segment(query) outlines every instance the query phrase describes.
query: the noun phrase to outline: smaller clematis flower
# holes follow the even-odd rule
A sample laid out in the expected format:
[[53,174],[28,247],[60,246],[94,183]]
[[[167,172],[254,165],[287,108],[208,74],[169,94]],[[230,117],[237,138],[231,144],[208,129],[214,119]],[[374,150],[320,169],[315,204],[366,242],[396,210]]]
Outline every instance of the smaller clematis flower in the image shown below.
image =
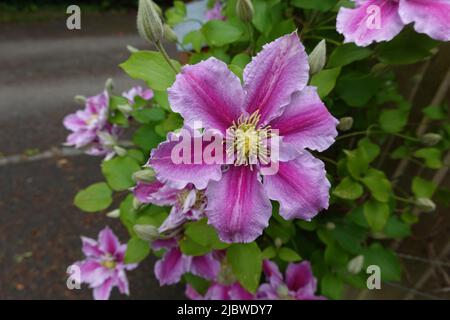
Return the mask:
[[205,16],[208,21],[211,20],[225,20],[226,18],[222,13],[222,3],[221,5],[220,1],[216,1],[213,7],[205,12]]
[[416,31],[420,33],[424,33],[437,40],[446,41],[450,41],[450,1],[446,0],[355,0],[356,4],[356,8],[352,9],[346,8],[341,8],[337,17],[337,31],[345,36],[345,42],[353,42],[359,46],[367,46],[374,42],[388,41],[394,38],[403,28],[407,24],[413,23]]
[[275,263],[269,260],[265,260],[263,263],[263,270],[266,276],[267,283],[262,284],[258,290],[257,297],[261,299],[277,300],[281,299],[286,300],[322,300],[326,298],[314,295],[317,287],[317,281],[314,276],[311,269],[310,263],[306,261],[297,264],[291,263],[287,267],[284,280],[277,266]]
[[177,283],[181,280],[182,275],[189,272],[193,274],[209,280],[212,280],[216,278],[220,270],[220,262],[214,257],[214,252],[201,256],[187,256],[182,253],[175,238],[167,240],[157,240],[153,242],[152,246],[154,250],[165,249],[167,250],[162,258],[156,262],[154,269],[155,275],[159,281],[161,286],[165,285],[169,285]]
[[251,300],[255,299],[254,295],[253,295],[242,287],[238,282],[228,285],[221,284],[216,282],[214,282],[208,289],[204,296],[198,293],[192,286],[188,285],[186,287],[185,293],[186,297],[192,300]]
[[86,154],[93,155],[106,155],[107,158],[111,158],[115,154],[114,147],[121,131],[118,127],[108,123],[109,97],[108,93],[105,89],[103,93],[86,99],[85,109],[76,112],[68,115],[64,118],[63,123],[66,128],[72,132],[67,138],[65,145],[70,146],[74,146],[75,148],[84,150]]
[[93,290],[93,296],[95,300],[108,300],[113,287],[118,287],[120,293],[129,295],[129,285],[125,271],[135,269],[138,264],[125,264],[124,257],[127,246],[126,244],[121,244],[113,232],[107,227],[98,234],[98,241],[87,237],[82,237],[82,250],[86,258],[82,261],[77,262],[73,265],[80,267],[81,283],[87,283]]
[[128,100],[130,104],[134,104],[135,97],[139,96],[140,97],[145,100],[149,100],[153,98],[154,94],[152,90],[150,89],[145,89],[140,86],[136,86],[127,91],[122,93],[122,96]]

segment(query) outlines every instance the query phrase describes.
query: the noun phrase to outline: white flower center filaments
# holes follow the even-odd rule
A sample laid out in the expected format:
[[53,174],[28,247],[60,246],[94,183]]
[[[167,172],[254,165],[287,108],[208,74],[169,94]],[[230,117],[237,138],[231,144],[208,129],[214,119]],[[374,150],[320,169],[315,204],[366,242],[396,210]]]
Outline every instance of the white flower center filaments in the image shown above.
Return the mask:
[[226,151],[229,158],[235,156],[234,164],[237,166],[246,165],[254,165],[258,163],[264,164],[268,164],[270,157],[268,147],[268,140],[271,135],[271,130],[269,126],[263,127],[257,127],[261,116],[258,111],[256,111],[249,116],[241,116],[238,120],[233,122],[232,126],[228,129],[226,139],[227,147]]

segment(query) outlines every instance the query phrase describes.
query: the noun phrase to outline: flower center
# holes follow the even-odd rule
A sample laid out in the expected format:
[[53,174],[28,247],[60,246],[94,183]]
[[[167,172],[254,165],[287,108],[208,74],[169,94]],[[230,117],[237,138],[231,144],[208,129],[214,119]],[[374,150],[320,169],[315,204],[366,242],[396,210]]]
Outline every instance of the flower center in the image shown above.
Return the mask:
[[96,122],[98,120],[99,116],[98,114],[92,114],[88,120],[86,122],[88,126],[89,124],[89,126]]
[[285,300],[290,300],[294,299],[290,296],[289,291],[289,289],[284,285],[280,285],[277,290],[277,293],[280,299]]
[[109,269],[114,269],[116,267],[116,263],[113,258],[110,254],[106,254],[104,257],[104,258],[101,263],[102,265],[103,266]]
[[258,124],[261,117],[258,110],[248,117],[242,116],[236,121],[234,121],[231,127],[227,131],[226,141],[227,145],[226,153],[228,157],[236,157],[234,162],[235,166],[246,165],[244,166],[258,164],[258,161],[263,164],[269,163],[268,139],[271,137],[271,130],[270,126],[260,127]]

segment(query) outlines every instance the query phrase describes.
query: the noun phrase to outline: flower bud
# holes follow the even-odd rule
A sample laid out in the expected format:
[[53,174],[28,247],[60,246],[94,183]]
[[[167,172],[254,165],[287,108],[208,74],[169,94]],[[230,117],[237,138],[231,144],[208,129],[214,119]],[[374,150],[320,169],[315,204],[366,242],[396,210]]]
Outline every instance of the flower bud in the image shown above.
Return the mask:
[[164,37],[167,41],[175,43],[178,42],[178,38],[174,31],[172,29],[168,24],[164,24]]
[[151,225],[140,225],[138,224],[133,226],[133,228],[139,238],[146,241],[152,241],[158,238],[159,238],[159,234],[158,230],[155,226]]
[[126,104],[122,104],[124,105],[118,105],[117,108],[119,111],[126,115],[130,114],[133,110],[133,109],[130,105]]
[[117,142],[116,141],[112,135],[107,132],[103,131],[101,131],[97,134],[101,141],[103,145],[107,147],[111,147],[115,146]]
[[114,86],[113,80],[110,78],[108,78],[105,83],[105,89],[109,92],[111,92],[113,90]]
[[106,216],[110,217],[111,218],[119,218],[120,214],[120,210],[118,209],[114,209],[116,210],[113,210],[107,213]]
[[254,9],[251,0],[237,0],[236,7],[236,14],[239,19],[247,23],[248,23],[252,20],[254,12]]
[[353,126],[354,120],[352,117],[344,117],[342,118],[341,118],[337,127],[340,131],[346,131],[350,130]]
[[155,181],[155,172],[153,169],[149,168],[147,169],[141,170],[134,173],[132,177],[135,182],[140,182],[138,181],[145,182],[151,182]]
[[275,240],[275,245],[278,249],[279,248],[283,245],[283,242],[281,238],[277,237]]
[[428,198],[418,198],[415,203],[418,208],[419,209],[424,212],[429,213],[435,211],[436,207],[435,203],[430,199]]
[[139,51],[140,50],[130,45],[128,45],[126,46],[127,50],[131,53],[134,53]]
[[336,227],[335,223],[331,222],[327,222],[325,228],[326,226],[326,229],[330,230],[334,230]]
[[434,133],[427,133],[423,135],[420,138],[421,143],[427,146],[433,146],[437,144],[442,140],[442,136],[438,134]]
[[357,274],[362,270],[364,262],[364,256],[362,255],[358,255],[348,262],[347,266],[347,270],[348,272],[353,274]]
[[117,145],[116,144],[113,148],[116,154],[120,156],[121,157],[125,156],[127,154],[127,150]]
[[75,102],[80,104],[83,105],[86,103],[86,97],[81,95],[76,95],[74,98]]
[[139,33],[141,37],[150,42],[153,43],[159,42],[164,36],[164,29],[156,4],[151,0],[139,0],[139,3],[137,19],[137,28]]
[[134,199],[133,197],[133,202],[132,204],[133,210],[138,210],[143,206],[143,202],[142,204],[136,197]]
[[325,40],[321,40],[313,50],[309,56],[310,74],[315,74],[319,72],[324,68],[326,61],[326,44]]

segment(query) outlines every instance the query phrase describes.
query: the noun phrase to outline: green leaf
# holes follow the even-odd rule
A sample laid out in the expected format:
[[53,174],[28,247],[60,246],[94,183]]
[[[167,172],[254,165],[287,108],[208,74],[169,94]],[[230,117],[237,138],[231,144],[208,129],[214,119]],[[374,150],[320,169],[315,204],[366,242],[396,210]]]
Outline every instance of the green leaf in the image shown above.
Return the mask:
[[388,204],[378,201],[374,199],[371,199],[364,204],[363,209],[364,215],[369,225],[373,231],[378,232],[382,232],[388,220],[390,213],[390,209]]
[[352,71],[341,76],[336,86],[336,91],[341,98],[350,106],[357,107],[362,107],[366,105],[375,94],[376,94],[380,87],[381,83],[379,80],[370,74],[357,71]]
[[256,29],[262,33],[267,36],[270,32],[275,20],[273,14],[272,16],[273,7],[281,1],[279,0],[254,0],[253,3],[254,9],[254,13],[253,17],[252,22]]
[[203,34],[200,30],[193,30],[185,35],[183,40],[183,44],[191,44],[193,49],[197,52],[200,52],[206,40]]
[[336,267],[345,267],[347,263],[349,258],[347,253],[342,250],[335,242],[331,242],[326,247],[324,255],[325,261],[329,266]]
[[338,277],[332,274],[327,274],[322,278],[321,283],[321,293],[329,298],[334,299],[340,299],[343,293],[344,287],[343,281]]
[[229,23],[225,21],[219,20],[211,20],[202,26],[202,32],[206,39],[207,43],[211,46],[220,47],[234,42],[240,39],[242,32],[240,29]]
[[[165,60],[161,53],[153,51],[140,51],[132,53],[128,60],[119,65],[131,78],[144,80],[150,88],[159,91],[163,91],[172,85],[175,79],[175,73]],[[180,68],[179,62],[171,60],[176,68]]]
[[198,276],[194,275],[190,273],[185,273],[183,276],[184,280],[190,285],[200,294],[204,295],[207,291],[210,286],[210,281],[207,280]]
[[316,86],[318,89],[319,96],[322,98],[326,97],[333,89],[336,83],[336,80],[340,74],[341,68],[335,68],[331,69],[325,69],[314,75],[313,76],[310,83],[311,86]]
[[132,237],[128,242],[126,251],[125,256],[125,263],[129,264],[132,263],[136,263],[140,262],[148,256],[150,252],[150,247],[148,242],[141,239],[137,237]]
[[94,212],[102,210],[107,208],[111,205],[112,201],[112,191],[107,184],[103,182],[93,184],[85,189],[78,192],[74,199],[74,204],[80,209],[86,212]]
[[192,239],[192,240],[205,247],[209,247],[215,249],[225,249],[229,245],[220,241],[216,231],[214,228],[206,223],[206,219],[202,219],[202,220],[195,222],[187,224],[185,231],[185,235]]
[[284,261],[289,262],[296,262],[302,260],[301,256],[298,253],[291,249],[286,247],[282,247],[278,253],[279,258]]
[[384,172],[372,168],[368,170],[368,171],[365,177],[362,178],[362,181],[367,187],[370,191],[373,197],[377,200],[381,202],[387,202],[392,194],[392,188],[390,182],[385,175]]
[[347,168],[353,178],[358,179],[367,172],[369,165],[369,157],[364,149],[360,148],[351,151],[343,150],[347,157]]
[[370,56],[372,52],[369,48],[359,47],[352,43],[348,43],[340,46],[335,49],[332,53],[329,58],[328,65],[331,68],[344,66],[356,61],[362,60]]
[[364,191],[362,186],[357,182],[348,177],[345,177],[337,187],[333,190],[333,194],[340,198],[350,200],[355,200],[362,196],[363,192]]
[[[154,132],[155,132],[161,137],[166,138],[167,133],[171,131],[173,131],[180,128],[183,124],[183,120],[179,114],[174,113],[170,113],[166,119],[156,126],[155,125]],[[158,143],[162,140],[160,139],[159,138]]]
[[147,153],[152,149],[156,147],[162,141],[162,137],[156,133],[152,126],[146,125],[147,126],[142,126],[136,130],[134,134],[132,139],[135,144],[140,147]]
[[231,71],[242,80],[243,73],[243,69],[239,66],[231,64],[228,66]]
[[448,115],[447,114],[443,108],[439,106],[429,106],[421,110],[426,116],[426,117],[432,120],[443,120],[447,119]]
[[381,244],[377,243],[373,243],[370,247],[365,250],[364,254],[364,264],[366,269],[370,265],[376,265],[380,267],[381,271],[381,277],[383,281],[401,281],[401,268],[399,260],[391,250],[383,248]]
[[183,21],[186,15],[187,11],[186,7],[183,1],[174,1],[174,6],[166,10],[165,15],[166,15],[167,23],[172,26],[179,23]]
[[247,54],[245,53],[241,53],[236,55],[235,55],[231,61],[230,65],[235,65],[241,67],[239,68],[244,69],[249,62],[251,61],[251,57]]
[[403,222],[396,216],[391,216],[388,221],[384,229],[383,233],[387,236],[395,239],[399,239],[407,237],[411,235],[411,229],[409,225]]
[[138,109],[134,111],[133,111],[132,115],[134,119],[140,123],[145,124],[149,123],[150,122],[157,122],[162,120],[165,119],[166,114],[164,110],[162,108],[154,107],[152,108],[148,108]]
[[442,163],[441,159],[442,155],[441,150],[440,150],[436,148],[424,148],[417,150],[414,154],[415,157],[420,158],[424,160],[426,166],[432,169],[437,169],[441,168],[443,164]]
[[262,267],[262,255],[258,245],[254,242],[246,244],[234,244],[229,247],[227,251],[227,260],[230,264],[234,274],[242,286],[250,292],[255,292],[259,285],[260,278]]
[[210,252],[212,248],[205,246],[203,246],[188,237],[184,237],[179,243],[180,249],[184,254],[191,256],[202,256]]
[[381,127],[385,132],[392,133],[396,133],[402,131],[407,123],[408,119],[408,111],[399,109],[395,109],[391,110],[384,110],[382,111],[379,119],[379,123]]
[[106,179],[109,185],[113,190],[120,191],[125,190],[133,186],[135,183],[132,178],[132,174],[140,169],[139,163],[135,160],[129,157],[117,157],[110,160],[104,161],[101,166],[102,172]]
[[336,4],[336,0],[292,0],[291,3],[293,6],[304,9],[311,9],[321,11],[323,12],[331,10]]
[[378,156],[380,153],[380,147],[376,144],[372,143],[368,138],[362,138],[358,143],[358,148],[363,150],[366,156],[367,161],[370,163],[374,161]]
[[171,111],[170,104],[169,104],[167,91],[154,91],[154,99],[159,106],[164,109],[168,111]]
[[417,176],[413,178],[412,187],[412,191],[416,197],[417,198],[432,198],[433,195],[437,188],[436,184],[431,181],[426,180],[418,176]]
[[332,236],[343,249],[353,254],[359,254],[362,250],[361,242],[365,239],[367,233],[365,228],[361,227],[354,223],[348,222],[345,224],[338,224],[335,229],[330,232]]
[[277,252],[274,246],[269,246],[262,251],[262,255],[263,259],[272,259],[276,257],[277,256]]

